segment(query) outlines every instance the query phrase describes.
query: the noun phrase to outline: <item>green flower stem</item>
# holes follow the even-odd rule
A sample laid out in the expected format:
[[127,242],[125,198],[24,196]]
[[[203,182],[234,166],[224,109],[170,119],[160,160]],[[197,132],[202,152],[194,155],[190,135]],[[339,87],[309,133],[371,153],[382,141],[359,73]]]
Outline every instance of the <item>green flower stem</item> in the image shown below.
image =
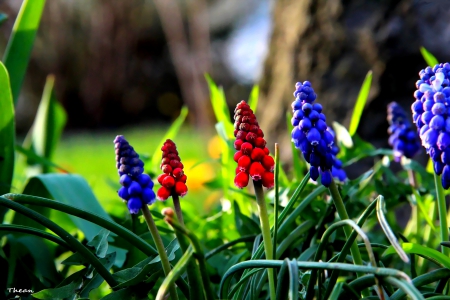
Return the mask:
[[158,252],[154,248],[141,238],[126,228],[116,223],[99,216],[78,208],[57,201],[35,196],[19,194],[5,194],[4,197],[17,203],[23,204],[27,204],[46,207],[60,211],[80,218],[98,225],[116,234],[126,240],[131,244],[147,255],[154,255]]
[[[349,219],[349,217],[337,187],[333,179],[331,182],[329,189],[331,195],[335,206],[339,216],[342,220]],[[353,260],[356,265],[363,265],[363,263],[359,249],[357,245],[356,241],[352,243],[350,250]],[[351,228],[348,226],[343,227],[346,238],[348,239],[352,232]],[[366,297],[370,295],[367,290],[362,290],[362,296]],[[362,276],[362,274],[357,273],[357,277]]]
[[156,300],[164,300],[168,289],[170,289],[170,287],[174,285],[175,280],[181,276],[184,272],[186,268],[191,260],[193,256],[192,246],[191,248],[190,246],[180,259],[173,269],[166,277],[160,287],[156,296]]
[[203,251],[197,238],[194,234],[179,223],[178,223],[176,219],[167,215],[166,216],[165,220],[177,231],[188,237],[194,249],[196,259],[197,259],[200,272],[207,300],[213,300],[217,298],[212,290],[209,280],[209,276],[207,272],[206,265],[205,257]]
[[[441,242],[444,242],[449,241],[449,233],[447,219],[447,213],[446,204],[443,187],[442,186],[440,178],[435,172],[434,175],[435,185],[437,197],[438,210],[439,214],[440,232]],[[441,246],[441,252],[448,256],[450,253],[450,249],[446,247]]]
[[[257,202],[258,206],[263,239],[266,258],[268,260],[273,260],[273,247],[271,237],[269,220],[261,181],[253,181],[254,185]],[[269,268],[268,271],[269,286],[270,294],[270,300],[276,300],[275,277],[273,268]]]
[[57,235],[63,240],[73,249],[80,253],[83,257],[87,259],[89,262],[105,280],[110,286],[113,290],[118,283],[100,261],[91,251],[84,246],[75,238],[73,236],[58,225],[47,218],[38,213],[24,206],[7,199],[3,197],[0,197],[0,205],[6,207],[26,216],[27,217],[35,221],[54,232]]
[[[161,263],[166,277],[168,276],[171,270],[170,265],[164,245],[160,236],[158,230],[149,210],[147,205],[143,205],[142,211],[150,232],[152,236],[158,252],[159,254]],[[177,292],[174,283],[171,283],[169,287],[170,295],[171,299],[178,300]]]
[[[195,260],[190,260],[186,270],[189,283],[189,299],[193,299],[202,300],[204,299],[204,292],[203,294],[204,289],[202,283],[202,276],[200,273],[199,266]],[[180,224],[183,230],[174,230],[181,249],[184,254],[190,248],[190,243],[188,237],[184,234],[186,231],[185,227]],[[177,216],[172,214],[171,218],[174,219],[170,221],[176,220]],[[165,221],[168,221],[167,214],[163,212],[164,215],[166,216]]]
[[29,234],[40,237],[46,239],[66,248],[73,252],[75,252],[72,247],[65,242],[65,241],[58,237],[45,231],[30,227],[19,225],[15,225],[1,224],[0,227],[0,231],[5,231],[9,233],[13,232],[17,232]]
[[184,226],[184,221],[181,206],[178,194],[174,193],[172,193],[172,197],[174,206],[178,221],[180,222],[180,224]]
[[277,248],[277,244],[278,222],[278,217],[279,195],[279,167],[280,169],[279,162],[279,148],[278,143],[275,143],[275,160],[274,181],[275,196],[274,203],[274,216],[273,237],[273,258],[277,258],[276,252]]

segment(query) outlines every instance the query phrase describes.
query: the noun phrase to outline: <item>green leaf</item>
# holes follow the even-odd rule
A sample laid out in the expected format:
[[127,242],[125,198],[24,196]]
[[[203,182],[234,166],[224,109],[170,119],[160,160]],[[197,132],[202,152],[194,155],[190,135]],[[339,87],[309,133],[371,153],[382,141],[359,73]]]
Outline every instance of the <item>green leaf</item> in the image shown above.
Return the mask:
[[99,233],[90,241],[87,244],[87,245],[95,248],[96,250],[96,255],[101,258],[104,258],[107,252],[108,248],[108,237],[110,233],[111,232],[105,229],[101,229]]
[[433,54],[430,53],[426,48],[422,46],[420,49],[420,51],[424,59],[428,65],[432,67],[439,63],[438,61]]
[[335,300],[339,299],[339,296],[343,288],[343,282],[337,282],[329,298],[331,300]]
[[41,166],[49,168],[52,167],[64,173],[69,173],[69,171],[65,170],[65,169],[49,160],[44,157],[37,155],[35,151],[33,150],[29,150],[21,146],[16,144],[15,146],[15,150],[20,153],[24,155],[30,162],[36,163],[41,165]]
[[352,148],[353,146],[353,140],[351,135],[345,127],[337,122],[333,122],[332,125],[334,130],[336,134],[336,139],[338,143],[346,147],[347,148]]
[[[412,243],[403,243],[401,246],[404,251],[409,254],[416,254],[425,258],[443,267],[450,269],[450,258],[438,251],[424,246]],[[397,253],[393,246],[391,246],[383,253],[383,257],[390,255]]]
[[208,74],[205,75],[210,91],[210,96],[212,105],[216,118],[218,122],[223,122],[224,127],[227,137],[229,138],[233,136],[234,128],[230,120],[230,112],[228,108],[224,93],[222,89],[217,87],[217,86],[212,79]]
[[76,290],[81,286],[82,278],[80,278],[75,281],[74,281],[67,285],[61,287],[50,289],[46,289],[36,293],[32,294],[33,297],[39,299],[62,299],[70,297],[76,294]]
[[[37,155],[46,159],[51,160],[65,125],[67,117],[63,108],[57,101],[54,92],[54,83],[55,79],[53,75],[49,75],[47,78],[42,97],[34,123],[31,130],[31,134],[30,145],[28,145]],[[47,163],[41,166],[43,173],[48,173],[50,169]]]
[[255,221],[243,214],[241,212],[239,205],[236,201],[234,201],[234,205],[235,219],[236,227],[241,236],[252,235],[259,234],[261,230],[260,229],[258,225]]
[[[96,273],[87,283],[83,283],[83,285],[82,289],[79,293],[80,298],[81,297],[89,297],[89,295],[90,291],[99,287],[104,280],[102,276],[98,273],[96,271]],[[113,265],[115,260],[116,254],[117,253],[113,252],[105,256],[101,261],[104,265],[107,270],[111,269],[112,265]]]
[[61,264],[66,265],[84,265],[88,263],[84,256],[83,257],[80,253],[76,252],[61,262]]
[[[4,194],[10,191],[13,176],[14,164],[15,126],[15,115],[8,73],[4,65],[0,61],[0,113],[1,111],[0,123],[0,194]],[[0,211],[0,221],[2,221],[4,212],[3,207]]]
[[161,160],[161,151],[160,149],[161,147],[167,139],[174,139],[179,131],[185,120],[187,116],[188,112],[188,108],[185,106],[183,106],[180,112],[180,114],[167,131],[161,141],[156,148],[151,158],[151,166],[153,169],[153,171],[157,170]]
[[3,61],[10,74],[11,80],[11,86],[14,102],[16,104],[29,61],[35,38],[39,25],[41,17],[45,4],[45,0],[24,0],[20,9],[4,54]]
[[257,109],[259,94],[259,85],[254,85],[251,91],[249,98],[248,103],[250,107],[253,111],[255,114]]
[[[110,221],[112,221],[111,217],[107,214],[98,201],[84,178],[78,175],[60,174],[41,174],[30,179],[25,188],[25,193],[33,192],[32,195],[56,199],[61,202],[96,214]],[[102,228],[99,226],[85,220],[69,215],[69,217],[75,226],[83,232],[87,240],[91,240],[99,233]],[[27,221],[23,223],[19,222],[13,224],[28,225]],[[16,214],[13,220],[17,221],[20,216]]]
[[352,116],[350,123],[349,130],[350,135],[352,136],[356,133],[360,120],[362,113],[369,95],[372,79],[372,71],[369,71],[366,76],[361,88],[357,99],[354,108]]

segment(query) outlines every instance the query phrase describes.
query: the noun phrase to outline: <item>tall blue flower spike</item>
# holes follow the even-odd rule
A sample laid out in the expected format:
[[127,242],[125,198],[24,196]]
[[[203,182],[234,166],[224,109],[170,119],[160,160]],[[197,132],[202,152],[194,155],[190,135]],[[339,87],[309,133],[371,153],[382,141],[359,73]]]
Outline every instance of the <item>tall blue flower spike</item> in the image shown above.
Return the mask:
[[295,100],[292,104],[293,116],[291,122],[294,127],[291,134],[292,140],[296,148],[301,150],[306,161],[311,165],[310,170],[310,178],[315,181],[321,174],[321,183],[328,188],[332,179],[330,172],[334,164],[332,149],[334,138],[333,134],[327,129],[326,118],[322,111],[322,105],[314,102],[317,97],[309,81],[302,82],[297,82],[295,86],[296,89],[294,93]]
[[432,68],[428,67],[419,72],[420,79],[416,83],[417,90],[413,93],[416,100],[411,107],[413,115],[413,120],[417,127],[422,144],[433,161],[435,174],[441,175],[442,186],[447,190],[450,186],[450,88],[450,63],[441,63],[436,65]]
[[416,131],[413,127],[406,114],[402,107],[396,102],[393,102],[387,105],[387,119],[390,125],[388,129],[390,136],[388,141],[390,146],[394,149],[394,157],[397,162],[399,162],[402,156],[409,158],[414,157],[419,151],[421,146],[420,144],[418,135]]
[[116,165],[120,178],[119,182],[123,186],[119,189],[118,194],[127,204],[130,214],[137,214],[145,204],[150,205],[156,201],[156,196],[152,189],[154,184],[149,175],[143,173],[144,164],[132,147],[121,134],[114,139],[116,158]]

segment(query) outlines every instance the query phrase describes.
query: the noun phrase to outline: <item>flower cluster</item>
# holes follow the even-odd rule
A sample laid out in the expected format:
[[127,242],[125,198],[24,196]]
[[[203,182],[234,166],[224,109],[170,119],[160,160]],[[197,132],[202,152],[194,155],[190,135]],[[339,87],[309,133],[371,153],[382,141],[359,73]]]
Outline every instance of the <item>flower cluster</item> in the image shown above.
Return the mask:
[[269,155],[269,151],[267,147],[263,132],[260,128],[253,112],[245,101],[241,101],[235,108],[234,122],[234,135],[236,138],[234,146],[237,151],[234,156],[234,159],[238,164],[234,181],[235,185],[239,188],[247,187],[250,177],[255,181],[261,181],[263,186],[271,189],[274,185],[274,159]]
[[422,144],[426,149],[433,161],[435,173],[439,175],[443,174],[442,179],[442,184],[445,189],[450,188],[450,86],[450,63],[441,64],[433,66],[433,68],[429,67],[419,72],[420,79],[416,83],[416,90],[414,94],[416,101],[412,104],[413,120],[417,126]]
[[182,197],[186,195],[188,190],[186,185],[187,177],[184,173],[183,169],[184,167],[178,154],[175,143],[171,140],[167,139],[163,145],[161,149],[163,153],[162,156],[162,161],[160,167],[164,174],[159,175],[157,179],[161,186],[157,192],[157,198],[160,200],[167,200],[171,195],[175,194]]
[[149,175],[143,173],[143,168],[144,164],[132,147],[121,134],[114,139],[116,158],[116,165],[120,178],[120,184],[123,186],[119,189],[118,194],[127,204],[127,206],[131,214],[137,214],[144,204],[150,205],[155,202],[155,194],[152,189],[154,185]]
[[295,86],[296,90],[294,93],[295,100],[292,104],[293,116],[291,122],[294,127],[291,136],[296,148],[301,150],[306,161],[311,165],[310,170],[310,176],[315,182],[321,172],[321,183],[328,188],[331,183],[332,176],[329,170],[331,170],[334,162],[333,158],[332,149],[334,138],[333,134],[327,129],[326,118],[322,111],[322,105],[314,102],[317,96],[314,91],[309,81],[302,82],[297,82]]
[[387,119],[390,125],[388,132],[390,136],[388,141],[390,146],[393,147],[395,159],[398,163],[403,155],[408,158],[412,158],[420,149],[420,144],[418,140],[418,136],[416,132],[412,127],[407,117],[405,112],[401,106],[395,102],[391,102],[393,103],[388,104],[387,111]]
[[[331,148],[331,152],[333,159],[333,163],[332,170],[331,170],[333,178],[337,178],[339,181],[344,182],[347,178],[346,172],[345,171],[342,167],[342,161],[335,157],[337,156],[337,155],[340,151],[340,149],[335,142],[334,142]],[[334,130],[330,127],[328,127],[327,130],[328,131],[332,134],[335,139],[336,136]]]

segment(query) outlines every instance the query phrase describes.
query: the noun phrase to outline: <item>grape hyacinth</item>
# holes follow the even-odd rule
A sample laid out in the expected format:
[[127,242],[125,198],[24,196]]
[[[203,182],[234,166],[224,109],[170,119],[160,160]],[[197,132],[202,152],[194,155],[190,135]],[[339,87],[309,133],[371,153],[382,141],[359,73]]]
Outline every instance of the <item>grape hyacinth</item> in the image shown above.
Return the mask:
[[[333,177],[333,178],[337,178],[339,181],[343,182],[347,180],[347,176],[345,171],[342,167],[342,161],[337,158],[336,157],[339,152],[340,152],[340,148],[337,146],[335,142],[334,141],[331,150],[332,155],[333,159],[333,164],[331,172]],[[333,136],[335,140],[336,136],[334,130],[330,127],[328,127],[327,129]]]
[[328,128],[325,115],[322,112],[322,105],[314,102],[317,96],[314,91],[309,81],[295,83],[296,91],[294,92],[295,100],[292,104],[293,114],[291,122],[294,127],[291,134],[292,140],[296,148],[301,150],[306,161],[311,165],[310,170],[310,176],[315,182],[321,173],[321,183],[326,187],[330,186],[332,179],[330,171],[334,163],[332,148],[334,141],[334,137]]
[[264,138],[264,134],[258,124],[256,117],[250,107],[245,101],[241,101],[235,108],[234,122],[234,135],[236,138],[234,146],[237,151],[234,156],[234,160],[239,164],[236,170],[236,174],[234,182],[237,187],[242,189],[248,185],[250,177],[255,181],[261,181],[262,185],[267,188],[272,188],[274,185],[274,160],[269,154],[269,150],[266,146],[266,142]]
[[171,140],[167,139],[163,145],[161,149],[163,153],[162,156],[162,161],[160,167],[164,174],[159,175],[157,180],[161,185],[157,192],[157,198],[163,201],[168,199],[171,195],[175,194],[182,197],[186,195],[188,191],[188,189],[186,185],[187,177],[184,173],[183,169],[184,167],[179,156],[175,143]]
[[150,205],[154,203],[156,196],[152,189],[154,185],[149,175],[143,173],[144,164],[132,147],[121,134],[114,139],[116,158],[116,165],[120,178],[120,184],[123,186],[119,189],[118,194],[127,204],[130,214],[137,214],[143,206],[145,204]]
[[429,67],[419,72],[420,79],[416,83],[417,90],[413,93],[416,100],[411,107],[413,114],[413,121],[416,123],[422,144],[433,161],[435,174],[442,175],[441,181],[444,189],[450,188],[450,86],[450,63],[441,63],[433,67]]
[[402,156],[405,156],[407,158],[411,158],[415,156],[420,149],[420,144],[418,140],[418,136],[416,130],[412,129],[412,125],[408,119],[406,114],[402,107],[396,102],[392,102],[388,104],[387,111],[387,118],[389,125],[388,132],[390,136],[388,141],[390,146],[393,147],[395,161],[399,162]]

